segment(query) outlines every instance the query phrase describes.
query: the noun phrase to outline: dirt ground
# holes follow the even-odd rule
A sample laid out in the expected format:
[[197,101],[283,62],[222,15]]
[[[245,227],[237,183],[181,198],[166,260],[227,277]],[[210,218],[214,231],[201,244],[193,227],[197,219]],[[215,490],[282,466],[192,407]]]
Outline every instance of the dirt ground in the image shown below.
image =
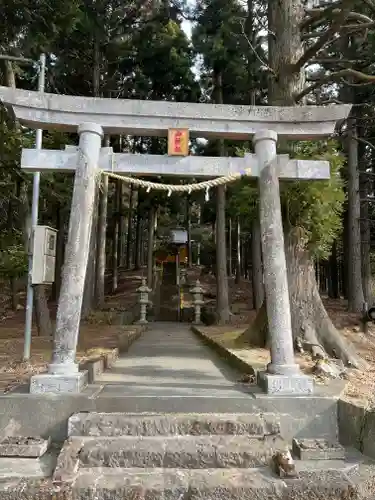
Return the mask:
[[[24,382],[34,373],[45,371],[51,356],[52,338],[38,337],[34,328],[31,352],[32,356],[29,363],[22,362],[25,311],[24,307],[16,312],[2,311],[0,325],[0,392],[6,391],[19,384]],[[81,327],[77,357],[78,361],[98,356],[98,354],[116,346],[119,327],[113,324],[116,316],[116,309],[131,310],[138,299],[137,289],[140,284],[142,276],[139,272],[126,272],[121,275],[117,293],[107,296],[105,311],[93,313]],[[325,304],[335,325],[349,341],[353,343],[357,351],[369,364],[370,368],[365,372],[354,370],[348,370],[348,381],[345,393],[345,398],[362,400],[371,405],[375,403],[375,326],[370,325],[367,335],[361,332],[359,315],[346,312],[346,302],[326,299]],[[216,337],[228,347],[235,349],[255,364],[266,364],[269,360],[269,352],[264,349],[244,348],[235,344],[235,340],[255,317],[255,313],[252,309],[252,297],[251,284],[244,280],[238,285],[230,279],[230,294],[233,316],[233,324],[228,327],[207,327],[206,331]],[[205,291],[205,302],[215,304],[216,279],[211,275],[201,276],[198,269],[189,273],[189,281],[200,279]],[[307,354],[297,358],[304,372],[311,372],[313,362]],[[55,315],[56,305],[51,303],[51,316]],[[326,383],[320,379],[316,383]]]
[[[51,359],[52,351],[52,337],[39,337],[34,323],[32,332],[31,359],[27,363],[22,361],[24,341],[24,321],[25,317],[24,298],[22,295],[20,301],[21,306],[17,312],[2,309],[0,325],[0,392],[8,392],[15,387],[27,381],[32,374],[45,372]],[[137,289],[140,285],[142,277],[139,272],[128,272],[121,275],[117,292],[106,297],[106,302],[104,310],[93,313],[81,324],[77,354],[77,363],[91,358],[95,358],[118,345],[118,335],[120,331],[119,325],[114,324],[118,315],[118,310],[132,310],[138,298]],[[56,312],[56,304],[50,303],[50,309],[51,317],[54,323]]]
[[[343,397],[348,400],[357,400],[368,406],[375,406],[375,325],[369,324],[367,334],[361,331],[360,315],[347,312],[347,302],[343,300],[322,299],[333,322],[347,340],[353,344],[358,354],[368,362],[370,368],[366,371],[354,370],[347,370],[346,376],[347,380],[346,388]],[[255,311],[251,308],[252,298],[251,284],[244,280],[237,286],[232,279],[230,283],[230,290],[232,305],[233,325],[229,327],[205,327],[205,332],[227,347],[236,351],[236,354],[251,362],[256,366],[263,366],[270,361],[269,350],[238,345],[237,339],[245,329],[255,318]],[[296,359],[305,373],[311,374],[314,363],[308,353],[307,353],[302,355],[296,355]],[[213,301],[214,280],[210,277],[203,280],[203,286]],[[315,376],[316,383],[321,384],[328,383],[328,381]]]

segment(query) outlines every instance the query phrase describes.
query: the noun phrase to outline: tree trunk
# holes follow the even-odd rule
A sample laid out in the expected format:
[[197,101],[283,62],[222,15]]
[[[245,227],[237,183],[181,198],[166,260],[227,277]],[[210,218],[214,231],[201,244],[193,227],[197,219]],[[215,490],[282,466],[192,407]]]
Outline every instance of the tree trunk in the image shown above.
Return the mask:
[[364,297],[362,282],[361,243],[360,220],[359,174],[358,163],[358,142],[354,137],[356,133],[355,123],[351,122],[348,127],[348,230],[348,290],[348,305],[349,311],[354,312],[361,313],[363,309]]
[[[200,266],[201,262],[201,244],[200,240],[197,244],[197,265]],[[200,202],[198,206],[198,211],[197,222],[200,227],[201,221],[201,211],[202,207]]]
[[97,261],[98,261],[96,279],[96,304],[98,308],[102,308],[104,306],[105,298],[105,282],[106,260],[106,244],[107,222],[108,185],[108,177],[103,175],[99,197],[99,209],[98,232]]
[[129,206],[128,213],[127,234],[126,257],[126,268],[129,269],[131,268],[131,245],[133,237],[133,227],[132,223],[133,219],[133,203],[134,191],[133,186],[130,186]]
[[[86,273],[84,292],[82,306],[82,318],[86,317],[94,307],[95,299],[96,273],[97,269],[98,218],[99,186],[96,186],[95,200],[94,207],[90,240],[90,245],[88,263]],[[100,44],[98,36],[94,36],[93,45],[93,62],[92,87],[93,97],[100,97]]]
[[117,240],[117,267],[121,267],[124,263],[125,234],[127,233],[126,228],[124,213],[124,186],[123,182],[119,181],[116,189],[116,202],[118,218]]
[[97,247],[98,225],[98,210],[99,188],[98,184],[96,187],[95,200],[90,239],[88,264],[86,273],[82,308],[82,318],[84,319],[94,309],[95,303],[95,289],[97,265]]
[[232,219],[230,216],[228,219],[228,276],[231,277],[233,268],[232,261]]
[[[342,264],[341,268],[342,272],[342,292],[344,299],[348,300],[348,266],[349,268],[348,261],[349,263],[348,256],[348,252],[343,250],[342,258]],[[349,234],[348,219],[348,211],[346,210],[343,216],[343,223],[342,246],[343,249],[347,249],[348,247]]]
[[[19,199],[20,193],[20,184],[18,180],[14,183],[13,196],[9,197],[7,220],[7,228],[10,235],[16,227],[15,220],[16,206],[15,201]],[[17,310],[19,304],[18,289],[18,284],[19,276],[12,275],[9,280],[11,296],[11,306],[13,311]]]
[[137,205],[136,218],[136,230],[135,253],[135,269],[138,270],[141,268],[141,250],[142,228],[141,205],[139,194],[138,195]]
[[[371,263],[370,257],[371,249],[371,233],[369,215],[369,204],[367,200],[369,192],[369,179],[366,171],[367,163],[365,155],[365,146],[362,142],[358,144],[359,171],[361,175],[360,180],[360,190],[361,210],[360,208],[361,218],[360,228],[361,230],[361,249],[362,279],[364,298],[369,307],[373,304],[372,282]],[[358,130],[358,134],[362,137],[362,130]]]
[[[357,356],[352,345],[345,341],[328,316],[320,296],[316,281],[314,263],[305,245],[303,236],[298,228],[291,228],[285,236],[285,248],[288,278],[289,295],[291,307],[292,330],[294,338],[300,338],[306,347],[317,357],[326,357],[326,353],[334,357],[339,357],[345,364],[360,368],[367,368],[367,363]],[[243,333],[243,339],[251,345],[265,346],[267,339],[267,321],[265,303],[263,303],[254,323]]]
[[[226,239],[226,216],[225,212],[226,208],[226,201],[225,186],[217,186],[216,209],[216,277],[217,293],[216,306],[217,320],[219,324],[223,324],[228,323],[230,319],[229,296],[228,287],[227,264]],[[217,104],[223,104],[222,81],[222,76],[220,71],[214,70],[215,100]],[[223,140],[218,140],[218,156],[225,156],[225,146]]]
[[366,302],[370,307],[373,303],[372,278],[370,252],[371,233],[368,209],[368,203],[366,202],[362,204],[362,230],[361,234],[362,246],[362,275],[363,289],[364,297]]
[[235,283],[238,284],[240,283],[241,275],[241,230],[240,221],[238,217],[237,221],[237,225],[236,230],[237,228],[236,241],[237,246],[236,251],[236,276]]
[[[36,285],[34,288],[34,298],[35,314],[39,336],[48,336],[52,334],[52,324],[46,296],[45,285]],[[24,221],[24,225],[23,229],[25,245],[27,251],[29,250],[31,230],[31,215],[27,192],[27,186],[24,182],[20,188],[20,214]],[[16,89],[16,80],[13,66],[10,61],[4,61],[4,69],[6,86]],[[14,125],[15,129],[19,128],[19,124],[15,119]],[[13,282],[12,287],[16,286]]]
[[298,61],[303,53],[303,47],[300,34],[300,26],[304,17],[304,11],[303,0],[280,0],[268,2],[268,15],[269,33],[268,37],[269,49],[269,63],[275,76],[271,76],[269,82],[269,104],[275,106],[291,106],[295,104],[294,95],[303,90],[305,82],[304,71],[291,72],[292,65]]
[[[301,337],[316,355],[325,356],[325,352],[341,358],[345,363],[364,368],[367,364],[357,356],[352,346],[346,342],[334,326],[327,313],[323,304],[318,290],[313,262],[307,248],[307,242],[301,229],[290,227],[285,237],[285,244],[289,294],[290,298],[292,327],[294,337]],[[304,85],[304,72],[299,70],[294,72],[291,69],[301,56],[303,51],[300,33],[300,26],[304,15],[303,0],[279,0],[268,3],[269,33],[269,63],[275,76],[270,79],[269,96],[269,105],[294,105],[294,95],[300,92]],[[257,314],[254,324],[247,329],[242,336],[242,340],[259,345],[265,345],[267,329],[266,305],[265,301]]]
[[53,286],[53,299],[58,301],[60,292],[61,284],[62,269],[64,261],[65,232],[64,218],[64,214],[63,209],[61,204],[59,204],[56,210],[56,225],[57,233],[56,250],[55,273],[55,280]]
[[186,199],[186,224],[188,240],[187,244],[188,254],[188,267],[191,268],[192,266],[192,250],[191,229],[191,197],[188,195]]
[[116,292],[118,288],[118,263],[119,241],[120,217],[119,213],[121,196],[121,188],[122,184],[120,180],[116,180],[114,198],[113,228],[112,239],[112,293]]
[[[34,296],[35,316],[37,327],[38,332],[38,336],[52,336],[53,332],[52,324],[49,312],[46,285],[39,285],[34,287]],[[48,311],[48,314],[45,312]]]
[[261,247],[261,237],[259,219],[258,217],[253,221],[252,230],[251,240],[252,262],[252,275],[253,297],[253,304],[255,309],[259,311],[264,300],[264,293],[263,270]]
[[152,289],[153,285],[153,279],[154,257],[154,238],[155,234],[156,214],[156,209],[153,205],[149,210],[148,236],[148,244],[147,267],[147,281],[148,287]]
[[228,286],[227,267],[225,237],[225,206],[226,202],[225,197],[225,187],[220,185],[217,189],[216,220],[216,272],[217,294],[217,302],[216,307],[218,322],[220,325],[229,322],[230,316],[229,301]]
[[335,299],[340,299],[339,284],[338,266],[337,255],[337,242],[335,241],[332,246],[332,250],[329,259],[329,297]]

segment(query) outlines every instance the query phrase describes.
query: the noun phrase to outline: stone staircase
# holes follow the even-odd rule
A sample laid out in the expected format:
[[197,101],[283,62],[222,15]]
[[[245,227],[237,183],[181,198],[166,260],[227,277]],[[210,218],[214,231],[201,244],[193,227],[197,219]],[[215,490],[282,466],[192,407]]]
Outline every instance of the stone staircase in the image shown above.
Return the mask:
[[129,499],[140,500],[204,500],[310,499],[370,499],[370,496],[363,496],[373,472],[372,466],[366,466],[358,453],[350,454],[337,443],[329,443],[322,440],[294,440],[293,451],[298,456],[292,465],[286,458],[292,445],[284,440],[277,415],[269,413],[259,414],[170,414],[80,413],[69,418],[68,428],[69,436],[60,454],[53,479],[55,484],[71,484],[74,499],[95,500]]

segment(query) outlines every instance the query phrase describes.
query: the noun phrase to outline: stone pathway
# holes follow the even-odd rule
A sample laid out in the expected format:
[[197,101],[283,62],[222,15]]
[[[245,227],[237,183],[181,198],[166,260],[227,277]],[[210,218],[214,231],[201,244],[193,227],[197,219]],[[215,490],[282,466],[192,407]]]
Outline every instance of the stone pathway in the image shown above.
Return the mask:
[[182,397],[186,396],[203,397],[248,397],[247,391],[237,381],[240,375],[227,366],[210,348],[205,346],[195,334],[191,332],[189,323],[151,323],[149,329],[130,347],[129,351],[119,358],[112,369],[102,374],[96,382],[98,384],[105,384],[102,394],[107,396],[111,393],[118,393],[148,397]]

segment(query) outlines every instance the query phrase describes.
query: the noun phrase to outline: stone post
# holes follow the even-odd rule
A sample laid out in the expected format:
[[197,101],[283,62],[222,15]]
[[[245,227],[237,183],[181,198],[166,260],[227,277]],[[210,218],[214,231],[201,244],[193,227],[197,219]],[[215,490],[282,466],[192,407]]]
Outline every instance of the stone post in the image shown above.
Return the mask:
[[142,277],[142,283],[140,287],[136,291],[140,293],[140,320],[136,323],[141,324],[146,324],[148,323],[147,318],[147,305],[151,305],[151,301],[148,299],[148,295],[153,290],[147,286],[146,279]]
[[70,217],[68,239],[66,247],[61,289],[58,306],[52,361],[47,374],[43,374],[32,377],[29,391],[33,393],[50,392],[80,392],[85,384],[87,376],[86,372],[79,372],[79,367],[75,360],[80,324],[81,312],[89,250],[97,177],[97,171],[103,133],[101,126],[91,123],[84,123],[78,127],[79,141],[78,153],[79,157],[75,177]]
[[260,206],[260,221],[263,257],[264,278],[267,312],[270,340],[271,362],[267,367],[267,372],[260,377],[261,382],[268,393],[286,394],[302,394],[311,393],[313,388],[312,379],[301,374],[298,364],[295,363],[287,275],[280,199],[279,182],[276,161],[268,164],[271,160],[276,160],[276,150],[277,134],[269,129],[255,133],[254,140],[255,150],[259,163],[260,171],[259,184]]
[[195,286],[190,290],[190,292],[193,296],[194,314],[194,320],[193,324],[196,325],[200,325],[202,324],[201,319],[201,306],[205,303],[202,299],[203,295],[203,288],[202,288],[199,280],[196,280]]

